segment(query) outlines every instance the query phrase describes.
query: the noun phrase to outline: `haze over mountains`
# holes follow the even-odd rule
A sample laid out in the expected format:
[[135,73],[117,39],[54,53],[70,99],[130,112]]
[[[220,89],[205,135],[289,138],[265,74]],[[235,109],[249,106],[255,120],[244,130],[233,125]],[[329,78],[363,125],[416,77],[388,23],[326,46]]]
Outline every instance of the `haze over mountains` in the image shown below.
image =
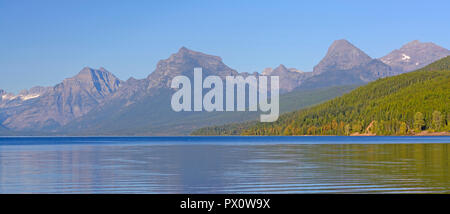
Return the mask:
[[[192,77],[194,67],[203,67],[203,76],[216,75],[222,77],[240,75],[247,76],[249,73],[239,73],[223,63],[221,57],[204,54],[182,47],[177,53],[173,54],[167,59],[159,61],[155,70],[145,79],[137,79],[131,78],[126,81],[120,80],[104,68],[95,69],[89,68],[84,68],[76,75],[52,87],[34,87],[14,95],[0,89],[0,134],[7,135],[15,132],[23,134],[110,135],[149,135],[186,134],[199,127],[235,122],[251,119],[255,115],[238,112],[191,112],[179,113],[171,111],[170,98],[174,90],[170,88],[170,82],[173,77],[180,75]],[[276,68],[267,68],[260,74],[255,72],[255,75],[275,75],[280,76],[280,93],[286,93],[300,91],[322,90],[327,87],[353,85],[360,85],[384,77],[411,71],[425,66],[432,62],[449,55],[450,51],[431,43],[411,42],[379,59],[372,58],[346,40],[336,40],[330,47],[325,57],[314,68],[314,72],[304,72],[281,65]]]

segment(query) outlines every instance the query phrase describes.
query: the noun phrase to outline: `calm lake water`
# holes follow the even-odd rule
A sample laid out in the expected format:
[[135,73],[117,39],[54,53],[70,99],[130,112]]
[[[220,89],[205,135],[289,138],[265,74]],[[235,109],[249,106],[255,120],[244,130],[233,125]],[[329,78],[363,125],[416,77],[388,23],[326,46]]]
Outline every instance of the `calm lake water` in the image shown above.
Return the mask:
[[0,193],[450,193],[450,137],[196,137],[112,138],[106,137],[90,138],[9,138],[0,138]]

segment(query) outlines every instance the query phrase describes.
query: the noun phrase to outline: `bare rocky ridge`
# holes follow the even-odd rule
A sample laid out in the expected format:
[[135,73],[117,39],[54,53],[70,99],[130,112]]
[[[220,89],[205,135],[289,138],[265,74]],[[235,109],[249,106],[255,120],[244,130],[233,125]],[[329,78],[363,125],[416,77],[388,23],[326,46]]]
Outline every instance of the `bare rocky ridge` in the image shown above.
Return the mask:
[[147,78],[149,82],[148,88],[159,88],[163,87],[170,88],[170,82],[173,77],[180,75],[184,75],[189,77],[193,77],[193,69],[196,67],[201,67],[203,71],[203,76],[215,75],[222,77],[239,75],[235,70],[230,68],[222,62],[221,58],[217,56],[208,55],[203,53],[190,50],[182,46],[177,53],[173,54],[167,59],[159,61],[155,70]]
[[359,78],[365,83],[389,76],[397,75],[398,73],[396,72],[389,66],[377,59],[373,59],[368,62],[355,67],[349,70],[356,72],[355,73],[359,74]]
[[401,73],[412,71],[424,67],[433,62],[450,55],[450,50],[439,46],[431,42],[423,43],[417,40],[415,40],[406,44],[399,49],[398,49],[379,59],[384,63],[390,66],[395,70]]
[[[126,135],[168,133],[178,134],[175,130],[199,128],[199,124],[212,125],[226,121],[230,122],[242,116],[224,116],[213,113],[174,113],[170,108],[170,95],[174,92],[170,87],[171,80],[177,75],[193,76],[193,68],[202,67],[204,77],[211,75],[221,76],[250,75],[249,73],[239,73],[223,63],[220,57],[190,50],[182,46],[177,53],[172,54],[169,58],[159,61],[154,71],[146,79],[137,79],[131,78],[126,81],[122,81],[103,68],[98,69],[84,68],[76,76],[66,79],[61,83],[53,87],[36,87],[22,91],[16,95],[0,90],[0,124],[4,130],[25,131],[40,131],[44,133],[52,132],[70,134],[76,133],[105,134],[115,134],[119,132]],[[276,75],[280,77],[280,94],[296,90],[321,88],[346,85],[360,85],[387,76],[391,76],[414,69],[423,67],[430,62],[449,54],[448,50],[431,43],[422,43],[414,41],[380,59],[373,59],[369,56],[346,40],[336,40],[330,47],[326,55],[315,68],[313,72],[303,72],[297,69],[281,65],[273,69],[268,67],[261,73],[252,73],[256,75]],[[196,124],[194,120],[202,120]]]
[[[174,126],[184,121],[188,115],[194,114],[191,112],[182,113],[173,112],[170,107],[170,100],[173,89],[170,87],[171,81],[175,76],[182,75],[193,78],[194,68],[198,67],[202,68],[203,77],[213,75],[222,77],[239,75],[238,73],[223,63],[220,57],[205,54],[182,47],[177,53],[172,54],[169,58],[159,61],[154,71],[145,80],[138,80],[131,78],[122,84],[118,91],[99,106],[83,117],[75,120],[67,126],[73,129],[82,129],[83,132],[100,129],[108,133],[113,133],[118,131],[127,132],[130,130],[135,130],[130,132],[148,133],[150,130],[161,129],[161,125],[156,124],[174,123]],[[163,128],[167,132],[172,131]]]
[[115,92],[119,88],[121,81],[103,68],[98,69],[98,70],[86,67],[77,75],[71,78],[66,79],[61,83],[49,88],[37,87],[24,91],[2,107],[1,111],[2,125],[15,130],[53,128],[67,123],[75,118],[81,117],[95,107],[106,97]]
[[372,58],[362,51],[346,40],[342,39],[343,40],[337,40],[333,42],[331,46],[330,46],[326,55],[319,63],[319,64],[315,66],[313,71],[316,75],[327,71],[331,71],[335,70],[337,71],[348,70],[366,63],[371,62]]
[[325,57],[321,60],[317,66],[315,66],[312,75],[298,85],[296,89],[298,90],[305,89],[312,89],[324,87],[344,85],[361,85],[374,80],[388,76],[392,76],[398,74],[389,66],[377,59],[373,59],[365,53],[346,40],[336,40],[331,45]]
[[313,73],[309,72],[303,72],[298,70],[294,68],[287,68],[283,65],[282,64],[275,68],[276,69],[268,68],[264,69],[264,70],[261,75],[272,76],[279,76],[280,86],[280,93],[284,93],[292,91],[294,89],[303,83],[305,80],[313,75]]

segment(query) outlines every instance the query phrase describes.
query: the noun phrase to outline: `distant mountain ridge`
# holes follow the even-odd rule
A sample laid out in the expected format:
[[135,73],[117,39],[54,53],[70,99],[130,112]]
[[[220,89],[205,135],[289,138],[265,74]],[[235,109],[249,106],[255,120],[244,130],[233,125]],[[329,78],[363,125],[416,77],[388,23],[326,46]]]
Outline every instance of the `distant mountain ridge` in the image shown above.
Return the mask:
[[[23,91],[16,95],[0,90],[0,125],[10,130],[28,132],[50,133],[70,135],[81,133],[95,134],[96,132],[107,135],[118,133],[125,135],[160,135],[165,133],[176,134],[186,134],[202,125],[206,126],[228,122],[237,122],[251,118],[247,115],[216,113],[206,114],[198,113],[178,114],[170,110],[170,96],[174,90],[169,87],[171,79],[178,75],[192,76],[194,67],[203,67],[203,76],[216,75],[221,77],[239,75],[248,76],[250,73],[240,73],[224,64],[220,57],[197,52],[183,47],[168,58],[159,61],[154,71],[144,79],[137,79],[131,78],[125,81],[120,80],[104,68],[95,69],[87,67],[82,69],[78,74],[52,87],[35,87]],[[256,75],[280,75],[280,93],[286,93],[299,90],[312,91],[336,86],[357,85],[365,84],[380,78],[396,75],[410,69],[411,64],[396,64],[391,66],[383,62],[390,58],[393,64],[396,54],[390,54],[380,59],[373,59],[362,51],[346,40],[336,40],[330,47],[325,57],[314,68],[314,72],[302,72],[295,68],[288,68],[282,64],[274,69],[268,68],[261,73],[252,73]],[[416,59],[420,61],[419,65],[424,65],[448,53],[447,49],[432,45],[413,42],[404,46],[400,50],[411,55],[412,59]],[[198,120],[197,124],[192,122],[180,122],[180,120]],[[421,55],[410,54],[408,50],[414,50]],[[421,61],[420,55],[428,56]]]
[[318,65],[315,66],[313,72],[317,74],[332,70],[336,70],[340,71],[344,70],[348,70],[361,65],[367,63],[373,59],[361,50],[346,40],[341,38],[341,40],[337,40],[333,42],[329,48],[325,57],[320,61]]
[[450,55],[416,71],[395,76],[381,79],[360,87],[348,93],[318,105],[281,115],[278,121],[271,123],[250,122],[241,124],[230,124],[218,127],[212,127],[200,129],[193,132],[194,135],[321,135],[350,135],[354,134],[381,135],[397,135],[418,134],[424,130],[450,133],[450,127]]
[[[192,78],[194,68],[201,67],[203,72],[204,77],[211,75],[220,76],[220,77],[241,75],[246,76],[251,75],[247,73],[239,73],[223,63],[220,57],[205,54],[182,47],[177,53],[171,55],[169,58],[159,61],[154,72],[152,72],[145,80],[129,80],[124,83],[116,94],[110,97],[98,107],[83,117],[77,118],[62,129],[69,130],[78,130],[83,133],[92,134],[90,130],[100,130],[107,135],[119,133],[130,134],[148,135],[152,133],[158,135],[162,133],[181,134],[189,134],[190,131],[201,124],[208,125],[219,123],[231,122],[254,118],[255,113],[243,112],[175,112],[171,110],[170,103],[171,95],[175,91],[170,86],[171,79],[179,75],[184,75]],[[123,90],[130,91],[129,87],[133,85],[128,83],[130,81],[138,82],[143,88],[136,89],[136,92],[128,93],[124,93]]]
[[27,91],[23,91],[19,95],[10,97],[2,102],[1,110],[2,125],[14,129],[22,130],[35,129],[52,129],[65,124],[74,119],[82,116],[91,110],[101,102],[106,97],[117,91],[121,83],[121,81],[109,72],[102,68],[98,70],[86,67],[79,72],[76,76],[63,80],[63,82],[58,84],[53,87],[35,87]]
[[204,76],[216,75],[221,77],[238,75],[238,73],[223,63],[221,58],[217,56],[209,55],[203,53],[190,50],[185,47],[181,47],[177,53],[171,55],[168,59],[159,61],[154,72],[153,72],[146,78],[149,82],[148,88],[163,87],[170,88],[170,81],[176,76],[180,75],[184,75],[189,77],[193,77],[193,67],[201,67],[203,71]]
[[390,66],[395,70],[401,73],[412,71],[423,67],[437,60],[445,57],[450,55],[450,51],[431,42],[427,43],[423,43],[417,40],[415,40],[406,44],[399,49],[393,51],[380,59],[384,63]]
[[262,75],[271,76],[279,76],[280,80],[280,89],[281,93],[284,93],[289,92],[293,90],[300,85],[307,79],[312,76],[313,76],[313,73],[309,72],[303,72],[298,70],[294,68],[287,68],[282,64],[275,68],[276,69],[266,68],[262,73]]
[[297,89],[310,89],[328,86],[336,86],[346,84],[364,84],[377,79],[398,74],[398,73],[380,60],[372,58],[355,46],[346,40],[343,39],[337,40],[332,43],[325,56],[314,68],[311,77],[298,86]]

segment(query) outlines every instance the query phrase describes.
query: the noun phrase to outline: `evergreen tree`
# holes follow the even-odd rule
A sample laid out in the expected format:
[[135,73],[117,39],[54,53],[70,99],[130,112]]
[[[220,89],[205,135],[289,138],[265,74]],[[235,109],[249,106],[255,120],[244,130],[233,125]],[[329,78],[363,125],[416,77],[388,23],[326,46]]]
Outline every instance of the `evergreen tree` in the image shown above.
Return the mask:
[[435,131],[439,131],[441,129],[442,121],[442,116],[441,112],[435,110],[432,115],[432,120],[433,128]]
[[414,117],[414,127],[417,132],[420,132],[425,124],[424,117],[422,113],[421,112],[417,112]]
[[[272,123],[261,123],[256,121],[242,125],[225,126],[219,130],[226,133],[235,133],[249,135],[288,135],[292,134],[299,135],[346,135],[357,132],[362,133],[367,131],[379,135],[404,135],[413,131],[418,132],[431,129],[450,131],[450,107],[449,103],[450,93],[450,56],[431,64],[420,70],[399,75],[380,79],[358,88],[345,95],[312,107],[281,115],[277,121]],[[207,134],[211,134],[210,129],[203,129]]]
[[351,129],[350,124],[346,124],[344,130],[345,128],[345,135],[350,135],[351,131]]
[[402,122],[400,125],[399,129],[397,133],[400,135],[406,135],[407,133],[407,126],[405,122]]

